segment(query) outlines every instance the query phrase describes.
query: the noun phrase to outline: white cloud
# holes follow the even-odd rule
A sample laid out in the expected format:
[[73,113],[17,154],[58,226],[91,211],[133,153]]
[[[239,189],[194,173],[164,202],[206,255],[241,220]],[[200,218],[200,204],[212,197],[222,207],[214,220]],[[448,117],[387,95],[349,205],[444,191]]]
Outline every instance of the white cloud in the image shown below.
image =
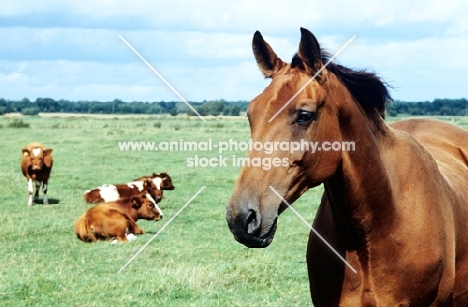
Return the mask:
[[440,22],[453,21],[459,18],[464,18],[468,9],[468,4],[466,1],[462,0],[438,1],[440,0],[428,0],[419,4],[418,5],[418,9],[413,9],[407,14],[407,20],[411,22],[413,21],[416,22],[426,21],[435,22]]
[[446,30],[444,34],[447,36],[456,37],[463,37],[467,39],[468,39],[468,19],[467,17],[463,17],[459,19],[456,22]]
[[342,64],[353,67],[367,68],[375,72],[396,89],[393,94],[396,99],[405,100],[431,100],[437,97],[457,98],[467,97],[468,81],[468,60],[464,55],[468,47],[468,40],[461,38],[430,38],[413,41],[393,42],[376,44],[372,42],[356,40],[340,59]]
[[[141,101],[180,100],[150,69],[140,62],[124,63],[75,62],[59,60],[55,61],[30,61],[21,65],[26,67],[23,73],[17,72],[17,65],[13,62],[0,61],[0,67],[7,67],[10,72],[0,72],[0,82],[6,85],[2,91],[2,97],[10,99],[20,99],[26,96],[32,100],[38,97],[48,97],[56,99],[83,100],[112,100],[117,98],[129,101],[137,100]],[[206,99],[242,99],[249,100],[261,91],[268,81],[264,81],[253,60],[230,66],[200,67],[183,65],[183,63],[168,65],[153,66],[184,98],[190,101],[200,101]]]
[[15,86],[19,84],[27,84],[29,77],[27,74],[18,72],[13,72],[8,74],[4,74],[0,73],[0,83],[1,83],[3,87],[14,86]]
[[209,58],[213,57],[222,59],[225,58],[246,58],[250,57],[252,53],[248,44],[244,44],[251,39],[249,36],[241,34],[219,33],[208,33],[196,32],[194,33],[186,33],[190,35],[185,39],[185,47],[188,55],[200,58]]
[[132,16],[136,16],[160,29],[178,28],[206,30],[244,32],[251,32],[255,30],[273,31],[283,33],[295,30],[300,26],[316,29],[339,28],[364,24],[374,26],[391,26],[397,23],[442,22],[451,22],[464,17],[468,7],[468,3],[464,0],[452,0],[448,1],[430,0],[411,2],[405,0],[383,1],[361,0],[357,2],[345,1],[334,1],[270,0],[223,2],[212,0],[201,0],[189,1],[183,0],[161,1],[143,0],[131,1],[109,0],[105,1],[83,0],[46,0],[38,2],[33,2],[25,0],[9,0],[1,2],[0,15],[7,16],[23,16],[29,14],[54,14],[62,16],[62,21],[74,15],[88,16],[97,21],[113,17],[124,19]]

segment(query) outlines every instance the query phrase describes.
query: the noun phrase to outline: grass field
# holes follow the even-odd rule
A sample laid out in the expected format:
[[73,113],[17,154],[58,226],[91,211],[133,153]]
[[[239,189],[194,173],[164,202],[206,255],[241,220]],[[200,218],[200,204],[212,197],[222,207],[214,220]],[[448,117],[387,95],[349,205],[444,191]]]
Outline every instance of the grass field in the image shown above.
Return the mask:
[[[246,141],[250,136],[247,118],[213,118],[204,123],[197,118],[116,117],[50,116],[24,117],[22,121],[30,126],[23,129],[11,124],[16,120],[8,116],[0,119],[0,306],[311,306],[308,287],[305,258],[308,229],[289,209],[279,217],[277,233],[271,246],[265,249],[248,249],[234,240],[225,222],[225,207],[235,182],[240,167],[187,167],[187,159],[197,154],[201,157],[219,157],[217,152],[193,152],[119,151],[118,141],[206,141],[211,138],[214,142],[230,140]],[[123,183],[153,172],[169,172],[177,189],[165,192],[165,199],[160,203],[165,216],[160,222],[139,221],[138,224],[148,232],[133,243],[113,245],[107,242],[83,243],[76,238],[73,230],[74,220],[88,208],[82,197],[83,191],[105,183]],[[19,167],[22,147],[32,141],[39,141],[53,148],[54,166],[49,186],[49,198],[53,205],[45,207],[40,204],[28,209],[26,183]],[[116,273],[202,186],[207,186],[190,204],[120,275]],[[320,187],[309,191],[293,205],[311,223],[322,192]],[[451,118],[447,119],[466,128],[466,118]],[[245,156],[245,152],[228,151],[223,156]]]
[[[77,116],[55,117],[23,117],[29,128],[13,128],[14,118],[6,117],[0,120],[0,226],[0,306],[305,306],[310,305],[305,259],[308,228],[291,212],[285,212],[280,219],[276,238],[269,248],[260,250],[248,249],[234,240],[225,222],[225,208],[239,171],[239,167],[188,168],[186,160],[196,154],[202,157],[218,157],[218,152],[176,152],[119,151],[118,141],[168,141],[191,140],[206,141],[210,138],[215,142],[232,138],[238,141],[245,141],[250,137],[247,119],[243,117],[232,119],[211,119],[205,124],[197,118],[113,117],[97,118]],[[167,191],[161,204],[165,217],[160,222],[139,221],[139,225],[148,232],[136,241],[128,244],[111,245],[107,242],[90,244],[79,241],[73,231],[74,220],[88,208],[82,197],[83,191],[105,183],[124,183],[142,175],[167,171],[176,187],[175,191]],[[49,185],[49,198],[53,205],[27,207],[27,185],[19,167],[21,148],[31,141],[39,141],[53,148],[54,165]],[[200,194],[121,274],[117,272],[202,186],[207,186]],[[319,188],[308,193],[294,205],[311,223],[321,194]],[[225,156],[244,156],[244,152],[226,152]]]

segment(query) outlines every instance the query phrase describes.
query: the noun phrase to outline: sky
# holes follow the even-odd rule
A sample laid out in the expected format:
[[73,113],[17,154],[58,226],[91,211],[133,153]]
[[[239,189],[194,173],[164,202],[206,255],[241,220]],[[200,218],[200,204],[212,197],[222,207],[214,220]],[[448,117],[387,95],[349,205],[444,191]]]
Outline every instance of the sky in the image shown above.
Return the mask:
[[125,101],[178,101],[182,100],[119,38],[119,34],[187,101],[198,101],[224,99],[230,101],[244,100],[249,101],[259,94],[270,81],[262,76],[253,57],[251,43],[254,32],[259,30],[281,59],[289,63],[297,51],[301,27],[307,28],[316,36],[322,48],[334,54],[355,34],[355,39],[337,56],[336,61],[351,68],[373,70],[392,87],[391,94],[395,100],[410,101],[431,101],[437,98],[468,98],[468,0],[409,1],[405,0],[381,1],[364,0],[348,1],[247,0],[235,1],[196,0],[148,1],[45,0],[41,1],[5,0],[0,7],[0,98],[34,100],[39,97],[56,99],[106,101],[117,99]]

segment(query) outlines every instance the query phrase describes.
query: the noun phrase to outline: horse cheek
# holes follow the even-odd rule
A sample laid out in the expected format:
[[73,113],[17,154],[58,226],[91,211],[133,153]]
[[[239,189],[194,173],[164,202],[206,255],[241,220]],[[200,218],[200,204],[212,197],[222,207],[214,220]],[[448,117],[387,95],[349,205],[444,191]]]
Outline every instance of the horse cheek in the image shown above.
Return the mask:
[[312,166],[308,168],[307,172],[309,179],[312,183],[312,187],[326,181],[327,180],[336,173],[341,160],[341,153],[336,151],[331,151],[325,152],[321,151],[310,155],[311,163],[306,163]]

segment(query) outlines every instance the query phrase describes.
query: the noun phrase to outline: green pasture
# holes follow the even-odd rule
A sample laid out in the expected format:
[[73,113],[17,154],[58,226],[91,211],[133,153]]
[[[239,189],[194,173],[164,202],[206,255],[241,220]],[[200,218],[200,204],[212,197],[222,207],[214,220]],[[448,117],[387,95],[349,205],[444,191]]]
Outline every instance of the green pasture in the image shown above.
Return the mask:
[[[205,123],[195,117],[90,117],[68,116],[23,117],[19,120],[12,117],[0,118],[0,306],[263,306],[311,306],[309,294],[305,258],[309,229],[288,209],[279,217],[277,233],[273,242],[267,249],[250,249],[236,242],[228,229],[225,219],[225,208],[240,169],[229,164],[225,167],[187,167],[187,157],[219,157],[218,151],[198,152],[119,151],[118,141],[177,142],[181,140],[194,141],[227,141],[232,138],[237,141],[247,141],[250,135],[247,119],[243,116],[232,118],[211,118]],[[84,190],[106,183],[124,183],[153,172],[168,172],[173,179],[176,190],[165,192],[165,198],[160,205],[164,212],[164,219],[158,222],[141,221],[137,223],[148,232],[133,243],[111,245],[107,242],[83,243],[76,238],[73,229],[74,222],[89,206],[84,203],[82,196]],[[49,185],[50,206],[37,205],[27,208],[27,186],[19,167],[22,147],[32,141],[39,141],[53,148],[54,165]],[[320,187],[309,191],[293,205],[311,224],[322,192]],[[207,186],[174,221],[119,275],[118,270],[203,186]],[[467,119],[462,117],[450,117],[446,120],[467,128]],[[223,153],[224,157],[245,157],[245,152],[230,151]]]
[[[308,228],[289,210],[280,217],[277,234],[271,246],[266,249],[249,249],[235,241],[225,222],[225,207],[237,178],[239,167],[187,167],[187,159],[197,154],[201,157],[219,157],[218,152],[179,152],[119,151],[118,141],[206,141],[211,138],[213,142],[230,140],[245,141],[251,136],[246,117],[208,119],[206,123],[197,118],[119,117],[95,118],[76,115],[64,117],[22,117],[20,122],[12,117],[0,118],[0,306],[306,306],[310,305],[305,258]],[[105,183],[124,183],[153,172],[168,172],[173,179],[176,190],[165,192],[165,198],[160,205],[164,212],[164,219],[158,222],[141,221],[137,222],[147,233],[133,243],[112,245],[107,242],[83,243],[77,239],[73,230],[74,220],[88,208],[82,197],[83,191]],[[49,185],[50,206],[37,205],[27,208],[27,185],[19,166],[22,147],[32,141],[39,141],[53,148],[54,165]],[[190,204],[120,275],[116,272],[203,186],[207,186]],[[294,205],[311,223],[322,191],[317,189],[309,192]],[[245,152],[230,152],[223,156],[245,156]]]

